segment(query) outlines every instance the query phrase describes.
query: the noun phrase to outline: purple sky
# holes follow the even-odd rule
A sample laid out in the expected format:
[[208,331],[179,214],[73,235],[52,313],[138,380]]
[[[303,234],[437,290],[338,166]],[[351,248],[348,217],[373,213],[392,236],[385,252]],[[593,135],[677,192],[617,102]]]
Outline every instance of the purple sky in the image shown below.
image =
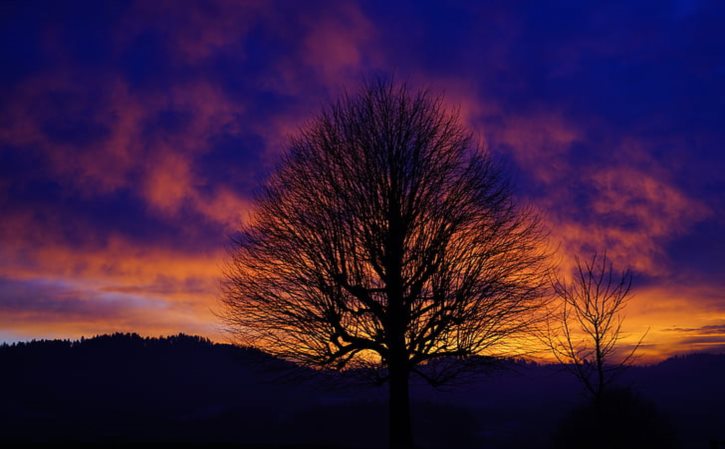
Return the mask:
[[0,341],[90,335],[121,330],[153,335],[188,331],[223,340],[215,310],[220,270],[231,235],[249,211],[250,196],[283,151],[286,139],[344,89],[353,89],[365,78],[382,75],[439,92],[497,157],[509,165],[520,197],[541,210],[564,269],[575,255],[606,249],[617,265],[635,269],[635,291],[626,322],[633,339],[649,327],[644,353],[650,356],[725,348],[725,54],[725,3],[718,1],[644,2],[486,2],[419,2],[49,1],[3,1],[0,10]]

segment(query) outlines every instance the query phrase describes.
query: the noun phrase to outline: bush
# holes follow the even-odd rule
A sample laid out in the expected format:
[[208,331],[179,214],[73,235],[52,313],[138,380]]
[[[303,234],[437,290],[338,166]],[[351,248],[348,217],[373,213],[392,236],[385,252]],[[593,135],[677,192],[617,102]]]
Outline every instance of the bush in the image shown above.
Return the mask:
[[653,404],[643,399],[627,389],[619,389],[608,392],[597,401],[592,401],[573,410],[561,424],[553,436],[553,447],[563,449],[596,449],[639,448],[667,449],[679,447],[677,439],[667,418],[659,412]]

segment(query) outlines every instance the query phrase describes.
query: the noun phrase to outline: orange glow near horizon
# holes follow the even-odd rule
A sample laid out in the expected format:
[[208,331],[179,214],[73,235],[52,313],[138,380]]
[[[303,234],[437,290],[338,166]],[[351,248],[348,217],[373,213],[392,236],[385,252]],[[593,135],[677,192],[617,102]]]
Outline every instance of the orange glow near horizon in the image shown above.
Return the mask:
[[[1,265],[0,276],[53,287],[55,299],[61,306],[56,310],[43,309],[10,311],[0,315],[0,338],[6,341],[27,340],[37,338],[78,338],[113,332],[136,332],[145,336],[159,336],[180,333],[198,334],[217,342],[231,342],[230,337],[213,311],[217,310],[221,269],[226,257],[224,251],[207,254],[186,254],[167,249],[137,247],[121,240],[112,240],[106,247],[84,252],[60,246],[37,249],[26,267]],[[709,350],[714,344],[708,341],[708,329],[713,329],[725,320],[725,315],[716,310],[719,291],[705,288],[655,287],[638,288],[635,284],[632,297],[626,309],[621,347],[626,348],[636,343],[644,332],[649,332],[639,350],[637,363],[652,363],[676,354]],[[553,360],[544,347],[528,340],[524,344],[528,354],[541,361]],[[28,253],[29,248],[16,248],[17,252]],[[561,261],[561,266],[572,266],[567,262]]]

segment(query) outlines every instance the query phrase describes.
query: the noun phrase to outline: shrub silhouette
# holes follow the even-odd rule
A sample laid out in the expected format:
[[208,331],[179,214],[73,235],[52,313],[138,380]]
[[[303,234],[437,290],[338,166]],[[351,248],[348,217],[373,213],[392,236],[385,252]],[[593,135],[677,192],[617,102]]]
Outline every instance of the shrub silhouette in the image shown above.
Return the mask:
[[589,401],[573,410],[556,431],[553,438],[553,447],[557,449],[601,449],[632,448],[673,449],[679,447],[676,436],[667,417],[660,413],[652,403],[640,397],[629,389],[612,388],[603,394],[598,402]]

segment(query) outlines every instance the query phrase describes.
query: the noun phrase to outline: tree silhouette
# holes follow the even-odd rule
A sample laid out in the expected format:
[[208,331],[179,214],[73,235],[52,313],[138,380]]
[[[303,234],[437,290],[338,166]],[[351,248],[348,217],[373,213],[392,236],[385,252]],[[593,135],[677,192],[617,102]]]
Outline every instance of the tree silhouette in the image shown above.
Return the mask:
[[[452,360],[461,361],[505,347],[513,334],[526,330],[543,301],[541,291],[546,279],[545,261],[539,224],[530,210],[516,206],[506,177],[486,152],[477,146],[456,113],[446,111],[440,98],[387,81],[376,81],[330,105],[293,139],[280,164],[257,195],[253,216],[237,237],[225,275],[222,316],[242,341],[306,365],[338,369],[376,365],[389,383],[390,447],[412,447],[408,377],[414,372],[437,384],[456,374]],[[426,365],[446,368],[426,371]]]
[[595,253],[589,261],[583,262],[577,257],[574,278],[570,283],[558,276],[553,279],[552,284],[555,294],[561,301],[558,329],[549,328],[547,341],[555,357],[575,375],[595,401],[599,402],[617,372],[629,363],[646,335],[646,332],[634,347],[617,361],[618,344],[622,336],[623,310],[630,296],[632,281],[631,271],[616,272],[606,253],[600,256]]

